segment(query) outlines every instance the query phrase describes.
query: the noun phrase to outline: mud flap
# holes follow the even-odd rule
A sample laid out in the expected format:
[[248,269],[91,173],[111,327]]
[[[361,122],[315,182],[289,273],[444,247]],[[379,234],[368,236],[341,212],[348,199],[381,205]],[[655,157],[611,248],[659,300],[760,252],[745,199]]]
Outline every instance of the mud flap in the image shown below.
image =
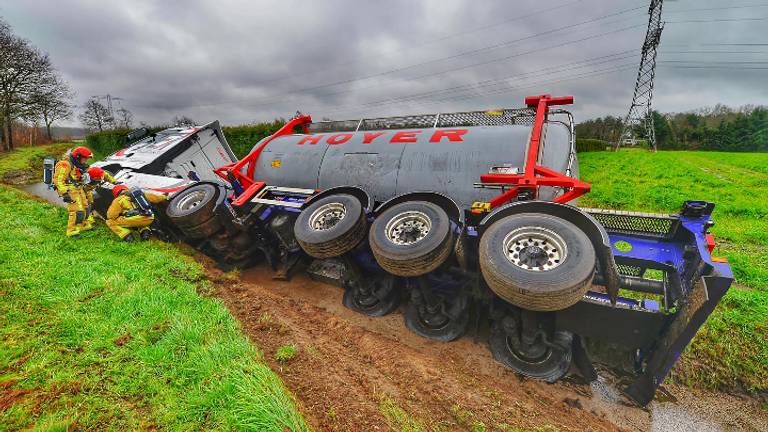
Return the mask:
[[598,377],[597,372],[592,363],[589,357],[582,337],[578,335],[574,335],[572,344],[573,360],[575,365],[581,374],[585,381],[590,382],[597,380]]
[[648,359],[644,373],[637,378],[626,390],[627,395],[643,407],[654,399],[656,389],[661,385],[671,369],[707,318],[713,311],[730,286],[730,279],[719,275],[701,277],[694,285],[685,302],[680,309]]

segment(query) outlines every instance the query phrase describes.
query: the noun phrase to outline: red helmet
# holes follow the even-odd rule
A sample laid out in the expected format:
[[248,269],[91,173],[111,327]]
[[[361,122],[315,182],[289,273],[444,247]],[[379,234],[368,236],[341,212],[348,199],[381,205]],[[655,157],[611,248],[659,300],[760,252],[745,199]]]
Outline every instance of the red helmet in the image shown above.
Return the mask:
[[71,152],[72,157],[76,158],[74,159],[79,159],[83,158],[88,159],[93,157],[93,154],[91,150],[86,147],[81,146],[74,148]]
[[102,180],[104,175],[104,171],[102,168],[98,167],[90,167],[87,172],[88,172],[89,177],[93,180],[97,181],[101,181]]
[[125,185],[119,184],[121,185],[116,185],[116,186],[112,188],[112,192],[115,198],[123,191],[127,191],[128,189],[129,188]]

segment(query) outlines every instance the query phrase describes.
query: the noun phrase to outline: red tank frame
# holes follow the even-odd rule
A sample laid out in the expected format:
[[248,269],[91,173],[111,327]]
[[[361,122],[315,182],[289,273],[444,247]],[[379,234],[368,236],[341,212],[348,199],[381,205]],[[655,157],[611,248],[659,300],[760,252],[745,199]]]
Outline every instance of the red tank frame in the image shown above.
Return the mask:
[[[524,174],[485,174],[480,176],[481,183],[507,184],[511,186],[510,190],[504,192],[490,201],[491,208],[496,208],[514,199],[523,191],[531,191],[534,199],[536,198],[539,186],[562,187],[567,191],[552,201],[559,203],[566,203],[589,192],[591,185],[544,167],[538,164],[542,130],[551,106],[573,104],[574,98],[570,96],[553,98],[550,94],[526,97],[525,102],[528,107],[536,108],[535,118],[526,157]],[[267,184],[254,179],[256,164],[264,148],[273,140],[278,137],[293,134],[297,127],[308,133],[308,124],[312,122],[311,115],[302,115],[291,120],[276,132],[267,138],[254,150],[238,162],[220,167],[213,171],[229,183],[233,178],[241,185],[244,191],[233,200],[233,205],[238,206],[245,204]]]

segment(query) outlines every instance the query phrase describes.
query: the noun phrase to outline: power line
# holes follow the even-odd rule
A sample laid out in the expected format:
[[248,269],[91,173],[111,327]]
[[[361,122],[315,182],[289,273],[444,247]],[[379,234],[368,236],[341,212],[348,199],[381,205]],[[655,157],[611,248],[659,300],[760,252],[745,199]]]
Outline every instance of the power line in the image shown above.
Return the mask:
[[691,23],[701,23],[724,22],[738,22],[757,21],[761,21],[768,20],[768,17],[758,17],[756,18],[729,18],[707,19],[693,19],[689,20],[669,21],[664,22],[670,24]]
[[768,70],[768,67],[759,67],[743,66],[737,67],[733,66],[720,66],[716,65],[712,66],[706,66],[668,65],[664,65],[665,68],[686,69],[714,69],[737,70]]
[[[347,84],[372,78],[400,72],[433,63],[457,58],[468,55],[473,55],[482,52],[490,51],[512,45],[519,42],[536,38],[580,26],[593,23],[640,9],[645,6],[640,6],[632,8],[626,9],[566,26],[563,26],[517,39],[486,46],[466,51],[445,57],[417,63],[372,74],[341,80],[334,82],[292,90],[284,93],[281,96],[288,94],[297,94],[339,85]],[[247,99],[232,100],[193,105],[195,107],[211,106],[243,102],[247,102]],[[260,99],[265,104],[275,103],[275,100],[268,100]],[[607,33],[608,34],[626,30],[637,26],[630,27]],[[480,63],[478,65],[492,63],[493,61]],[[504,58],[495,61],[505,60]],[[276,102],[284,101],[281,99]]]
[[[586,0],[574,0],[559,5],[534,11],[524,15],[518,16],[493,24],[485,25],[461,32],[449,34],[435,39],[413,45],[409,45],[408,50],[425,46],[431,45],[438,42],[474,33],[491,28],[532,17],[541,14],[558,10]],[[344,66],[357,63],[360,60],[353,60],[333,65],[333,66],[321,69],[315,69],[300,73],[282,76],[274,79],[265,80],[253,83],[254,86],[282,81],[300,76],[313,75],[320,71],[332,70]],[[391,50],[387,55],[397,54],[402,53],[405,49]],[[377,51],[377,55],[382,54]]]
[[485,80],[475,83],[455,86],[407,96],[384,99],[377,101],[367,103],[360,105],[365,107],[369,106],[384,105],[391,103],[396,103],[407,102],[424,98],[432,97],[444,93],[449,93],[458,91],[473,90],[480,88],[493,86],[501,84],[512,79],[519,79],[531,75],[535,75],[554,70],[558,72],[580,69],[634,57],[638,54],[629,54],[635,50],[629,50],[621,52],[579,61],[542,68],[529,72],[511,75],[498,78]]
[[[451,101],[458,101],[472,99],[481,97],[507,93],[514,91],[554,84],[581,79],[623,71],[629,70],[635,67],[636,63],[632,62],[614,66],[604,69],[577,74],[563,77],[553,80],[546,80],[529,83],[524,86],[509,86],[499,89],[467,95],[461,95],[440,99],[432,99],[427,102],[420,102],[419,105],[431,105]],[[356,106],[347,106],[325,112],[339,112],[347,110]],[[398,103],[406,103],[411,101],[398,101]]]
[[[443,75],[448,73],[506,60],[534,53],[537,53],[602,37],[636,28],[644,26],[640,24],[600,33],[586,37],[568,41],[544,47],[537,48],[507,56],[486,61],[475,63],[438,72],[435,72],[407,79],[409,81],[416,81],[437,76]],[[318,96],[329,96],[342,94],[362,90],[360,89],[348,89],[329,93],[323,93]],[[274,103],[284,102],[284,99],[275,99],[270,101],[254,104],[248,104],[249,107],[255,107],[268,105]],[[380,85],[375,85],[364,88],[380,88]]]
[[761,3],[759,4],[735,6],[718,7],[702,8],[687,9],[675,10],[669,10],[665,13],[682,13],[702,11],[712,11],[729,10],[738,9],[755,8],[768,7],[768,3]]

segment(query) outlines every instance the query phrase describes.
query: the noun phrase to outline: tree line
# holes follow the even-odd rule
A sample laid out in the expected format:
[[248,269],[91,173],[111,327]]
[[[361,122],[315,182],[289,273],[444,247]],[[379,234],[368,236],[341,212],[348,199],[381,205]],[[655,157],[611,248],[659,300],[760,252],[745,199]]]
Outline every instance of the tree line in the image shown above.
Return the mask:
[[[735,109],[718,103],[718,105],[687,112],[663,114],[653,111],[655,131],[659,149],[674,150],[696,150],[744,152],[755,151],[768,151],[768,107],[763,106],[745,105]],[[576,124],[576,137],[602,140],[613,144],[618,140],[622,130],[622,117],[606,116]]]
[[[15,34],[10,26],[0,18],[0,136],[1,150],[10,151],[15,147],[15,136],[43,127],[48,140],[52,140],[52,127],[54,123],[73,118],[75,105],[71,102],[76,95],[54,67],[48,54],[35,47],[27,40]],[[111,101],[105,104],[102,96],[93,96],[86,101],[78,118],[85,127],[92,131],[100,131],[132,127],[133,115],[128,109],[121,107],[113,111]]]
[[14,147],[13,128],[15,123],[20,122],[43,123],[49,138],[51,138],[51,126],[54,122],[72,117],[72,107],[70,102],[73,97],[72,91],[53,66],[48,55],[33,46],[26,40],[14,34],[8,24],[0,19],[0,134],[2,138],[2,149],[11,151]]

